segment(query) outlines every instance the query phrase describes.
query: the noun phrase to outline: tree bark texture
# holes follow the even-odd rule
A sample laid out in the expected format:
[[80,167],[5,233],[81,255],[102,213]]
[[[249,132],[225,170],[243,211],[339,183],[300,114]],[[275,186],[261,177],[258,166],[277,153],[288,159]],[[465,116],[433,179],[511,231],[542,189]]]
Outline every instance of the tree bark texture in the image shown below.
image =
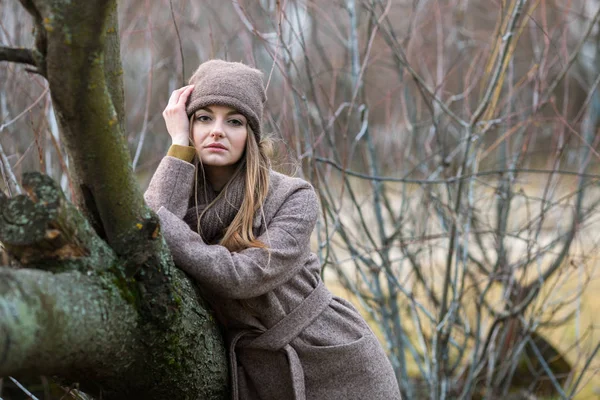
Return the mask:
[[224,399],[227,394],[227,366],[224,346],[219,328],[191,280],[175,266],[161,234],[157,216],[146,206],[134,175],[124,133],[124,110],[116,6],[115,0],[76,2],[68,0],[19,0],[35,20],[36,47],[31,50],[38,72],[48,79],[54,108],[69,158],[70,172],[76,188],[76,205],[69,203],[56,183],[46,175],[28,172],[22,177],[24,194],[9,199],[0,193],[0,241],[7,252],[22,268],[0,267],[0,376],[55,375],[66,381],[79,382],[82,390],[105,399]]

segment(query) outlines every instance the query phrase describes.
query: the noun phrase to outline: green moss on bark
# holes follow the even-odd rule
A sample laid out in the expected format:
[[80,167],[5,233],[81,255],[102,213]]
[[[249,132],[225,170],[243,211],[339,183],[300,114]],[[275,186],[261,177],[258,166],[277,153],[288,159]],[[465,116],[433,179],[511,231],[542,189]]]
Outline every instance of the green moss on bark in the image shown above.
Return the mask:
[[[51,323],[44,335],[36,335],[36,340],[54,339],[48,348],[68,352],[68,368],[52,358],[52,351],[40,359],[33,349],[30,360],[41,361],[34,367],[87,384],[87,388],[101,388],[104,399],[224,399],[227,392],[227,365],[223,341],[219,330],[191,281],[173,265],[167,246],[156,232],[156,217],[146,206],[131,167],[131,160],[124,133],[122,71],[119,55],[116,1],[31,0],[28,4],[45,32],[37,50],[44,56],[42,68],[48,80],[62,139],[70,158],[71,178],[77,191],[75,195],[83,215],[66,203],[56,218],[45,218],[60,221],[54,228],[63,233],[74,227],[73,240],[86,252],[68,260],[43,258],[37,266],[45,265],[54,272],[35,271],[32,281],[25,276],[14,276],[28,286],[60,279],[60,285],[48,284],[38,291],[32,290],[45,305],[37,315],[39,324]],[[21,210],[15,214],[17,230],[21,221],[41,221],[40,217]],[[68,313],[55,313],[52,321],[44,318],[58,307]],[[0,306],[0,313],[11,308]],[[87,304],[85,309],[76,304]]]

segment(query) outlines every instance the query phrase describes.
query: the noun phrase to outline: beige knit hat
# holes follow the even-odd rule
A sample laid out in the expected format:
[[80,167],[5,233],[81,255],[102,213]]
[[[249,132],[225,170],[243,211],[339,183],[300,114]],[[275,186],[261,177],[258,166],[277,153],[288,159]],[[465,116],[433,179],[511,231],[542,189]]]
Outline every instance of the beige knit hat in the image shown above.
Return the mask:
[[229,62],[221,60],[209,60],[200,65],[189,80],[189,84],[195,84],[194,88],[188,99],[186,110],[189,118],[196,111],[211,104],[229,106],[235,109],[247,118],[249,124],[259,142],[261,135],[261,121],[266,95],[263,83],[263,72],[239,62]]

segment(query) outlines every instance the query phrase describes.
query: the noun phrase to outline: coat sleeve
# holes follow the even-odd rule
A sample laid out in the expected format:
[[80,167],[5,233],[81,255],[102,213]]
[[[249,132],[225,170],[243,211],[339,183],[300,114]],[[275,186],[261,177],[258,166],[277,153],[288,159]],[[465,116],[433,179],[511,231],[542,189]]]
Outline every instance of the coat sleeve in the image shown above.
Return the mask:
[[193,189],[193,184],[195,177],[195,166],[191,163],[178,157],[167,154],[161,161],[157,169],[152,177],[144,196],[145,201],[153,211],[157,212],[160,207],[164,207],[178,217],[182,219],[187,210],[189,198]]
[[268,248],[250,248],[237,252],[231,252],[222,245],[206,245],[200,236],[189,228],[188,225],[164,207],[159,210],[162,232],[171,250],[175,263],[194,278],[199,283],[216,294],[226,298],[243,299],[256,297],[268,292],[287,281],[303,267],[310,253],[310,237],[318,215],[318,201],[313,188],[308,185],[296,190],[288,196],[270,222],[265,231],[258,239],[266,244]]

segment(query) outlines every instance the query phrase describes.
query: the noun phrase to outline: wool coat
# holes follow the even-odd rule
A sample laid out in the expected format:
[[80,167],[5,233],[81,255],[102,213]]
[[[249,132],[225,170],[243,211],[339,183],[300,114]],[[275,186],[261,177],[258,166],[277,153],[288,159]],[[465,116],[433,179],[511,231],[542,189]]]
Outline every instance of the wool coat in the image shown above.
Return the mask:
[[253,226],[254,233],[269,249],[249,248],[234,253],[220,245],[208,244],[183,221],[193,191],[196,167],[186,157],[167,155],[161,161],[144,196],[147,203],[159,216],[162,233],[171,251],[175,264],[194,278],[201,287],[209,293],[208,298],[226,329],[234,399],[263,400],[309,399],[314,400],[393,400],[400,399],[399,389],[390,363],[382,347],[368,325],[351,303],[330,293],[320,279],[321,264],[310,248],[310,238],[319,213],[318,199],[312,186],[306,181],[271,171],[269,192],[263,206],[263,213],[256,213]]

